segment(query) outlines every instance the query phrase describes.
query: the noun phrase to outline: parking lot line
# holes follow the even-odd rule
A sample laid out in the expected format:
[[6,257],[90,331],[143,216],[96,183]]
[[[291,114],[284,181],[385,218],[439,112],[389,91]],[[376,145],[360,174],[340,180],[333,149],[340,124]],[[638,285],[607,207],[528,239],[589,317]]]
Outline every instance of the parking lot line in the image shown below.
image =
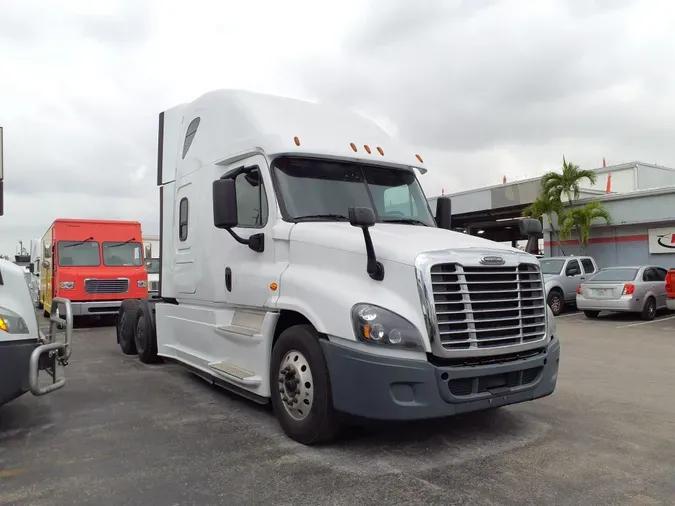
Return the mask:
[[640,322],[636,323],[629,324],[617,326],[616,328],[621,328],[632,327],[642,325],[649,324],[675,319],[675,316],[670,316],[668,317],[659,319],[655,319],[651,321]]
[[580,312],[574,312],[572,313],[568,313],[561,315],[559,315],[555,318],[561,318],[574,316],[578,316],[584,314]]

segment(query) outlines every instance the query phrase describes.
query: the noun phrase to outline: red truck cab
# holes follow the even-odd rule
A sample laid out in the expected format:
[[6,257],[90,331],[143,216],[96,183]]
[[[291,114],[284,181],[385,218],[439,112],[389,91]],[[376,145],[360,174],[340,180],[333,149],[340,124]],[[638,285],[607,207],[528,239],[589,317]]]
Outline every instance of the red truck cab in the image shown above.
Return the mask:
[[52,304],[53,297],[62,297],[70,300],[74,317],[89,315],[116,315],[123,300],[148,298],[147,273],[144,265],[141,224],[133,221],[57,219],[42,238],[43,260],[40,272],[40,289],[39,300],[47,315],[53,311]]

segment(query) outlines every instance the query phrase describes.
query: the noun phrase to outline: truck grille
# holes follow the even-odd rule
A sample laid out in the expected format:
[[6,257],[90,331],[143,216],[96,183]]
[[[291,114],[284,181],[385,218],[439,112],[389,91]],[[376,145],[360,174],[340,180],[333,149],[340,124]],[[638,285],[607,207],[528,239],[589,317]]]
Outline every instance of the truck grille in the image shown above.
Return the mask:
[[473,349],[496,348],[544,340],[546,331],[546,307],[541,277],[538,266],[531,264],[522,264],[510,267],[468,267],[455,263],[434,265],[431,269],[434,301],[440,339],[442,345],[447,351]]
[[129,286],[129,280],[124,278],[117,279],[86,279],[84,284],[86,294],[116,294],[127,293]]

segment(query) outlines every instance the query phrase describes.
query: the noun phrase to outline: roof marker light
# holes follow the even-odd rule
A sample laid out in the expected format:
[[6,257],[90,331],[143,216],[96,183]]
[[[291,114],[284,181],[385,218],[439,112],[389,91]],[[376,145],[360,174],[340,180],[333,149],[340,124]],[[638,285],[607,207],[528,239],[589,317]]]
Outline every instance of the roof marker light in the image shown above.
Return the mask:
[[356,152],[357,152],[357,148],[355,144],[354,143],[350,143],[350,145],[353,151]]
[[368,154],[371,154],[371,150],[369,146],[368,145],[364,145],[364,148]]
[[384,153],[382,148],[381,147],[377,147],[377,151],[378,151],[380,155],[384,156]]
[[418,159],[420,163],[424,163],[422,157],[418,154],[415,155],[417,159]]
[[296,136],[294,137],[294,141],[296,145],[296,146],[300,146],[300,141],[298,137]]

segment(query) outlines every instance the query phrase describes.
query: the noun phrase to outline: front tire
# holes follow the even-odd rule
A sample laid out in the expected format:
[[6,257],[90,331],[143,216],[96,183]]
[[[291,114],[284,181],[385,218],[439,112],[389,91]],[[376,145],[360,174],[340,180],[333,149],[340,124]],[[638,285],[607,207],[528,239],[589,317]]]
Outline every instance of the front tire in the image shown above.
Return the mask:
[[124,355],[132,355],[137,353],[134,335],[137,317],[139,301],[132,299],[123,301],[121,305],[117,320],[116,330],[117,334],[117,341]]
[[653,297],[649,297],[645,303],[644,307],[641,313],[642,319],[648,321],[654,320],[656,313],[656,301]]
[[141,362],[148,364],[156,363],[161,361],[158,354],[154,317],[151,307],[145,299],[139,302],[134,335],[134,338],[138,356]]
[[311,445],[330,442],[338,435],[340,427],[338,415],[333,406],[332,394],[329,373],[316,330],[310,325],[295,325],[283,331],[273,348],[270,369],[270,386],[272,402],[276,416],[285,433],[294,440],[305,445]]
[[548,305],[551,309],[554,316],[558,316],[562,313],[564,306],[564,300],[561,293],[556,290],[550,292],[547,301]]

